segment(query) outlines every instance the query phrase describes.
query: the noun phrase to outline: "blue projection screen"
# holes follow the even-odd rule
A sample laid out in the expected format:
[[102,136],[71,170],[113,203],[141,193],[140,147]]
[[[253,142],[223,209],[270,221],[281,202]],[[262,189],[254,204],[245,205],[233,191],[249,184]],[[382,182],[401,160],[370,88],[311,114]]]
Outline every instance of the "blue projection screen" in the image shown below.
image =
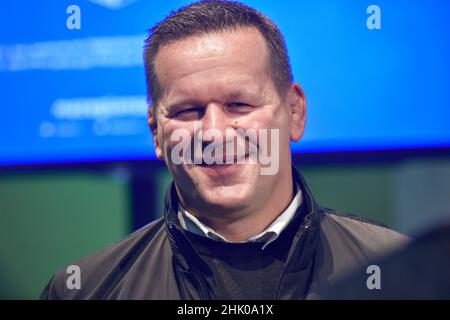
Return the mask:
[[[190,2],[174,0],[49,0],[45,1],[15,0],[0,2],[0,76],[2,124],[0,128],[0,165],[145,159],[155,158],[151,137],[146,120],[147,104],[142,49],[147,29],[174,9]],[[450,70],[449,1],[412,0],[393,0],[278,1],[256,0],[245,2],[270,16],[279,26],[286,38],[295,79],[304,88],[308,103],[308,117],[305,135],[299,143],[293,144],[294,152],[313,153],[340,151],[379,150],[450,147]],[[79,8],[79,20],[74,17]]]

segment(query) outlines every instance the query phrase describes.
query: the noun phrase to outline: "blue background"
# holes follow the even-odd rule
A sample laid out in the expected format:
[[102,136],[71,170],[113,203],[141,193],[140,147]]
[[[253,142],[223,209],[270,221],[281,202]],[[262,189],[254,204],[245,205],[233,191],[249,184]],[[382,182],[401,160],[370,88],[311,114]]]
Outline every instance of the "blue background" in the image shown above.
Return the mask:
[[[170,11],[190,1],[137,0],[116,10],[90,1],[42,1],[17,0],[0,2],[0,86],[1,90],[0,165],[14,164],[143,159],[154,158],[154,150],[145,117],[145,79],[141,56],[146,30]],[[272,1],[258,0],[245,2],[269,15],[279,26],[286,38],[295,78],[304,88],[308,103],[308,119],[304,139],[292,146],[295,152],[315,153],[319,152],[450,147],[449,61],[450,51],[448,20],[450,1],[346,1]],[[121,98],[142,101],[142,112],[101,115],[82,118],[57,117],[53,111],[59,100],[69,104],[87,98],[98,103],[104,96],[111,101]],[[370,30],[366,27],[367,7],[376,3],[381,9],[381,30]],[[66,26],[67,6],[77,4],[81,10],[81,30],[69,30]],[[80,40],[91,47],[91,52],[72,43]],[[102,63],[92,63],[92,51],[103,58]],[[66,59],[66,68],[57,59]],[[114,40],[106,47],[107,39]],[[22,56],[17,65],[14,59]]]

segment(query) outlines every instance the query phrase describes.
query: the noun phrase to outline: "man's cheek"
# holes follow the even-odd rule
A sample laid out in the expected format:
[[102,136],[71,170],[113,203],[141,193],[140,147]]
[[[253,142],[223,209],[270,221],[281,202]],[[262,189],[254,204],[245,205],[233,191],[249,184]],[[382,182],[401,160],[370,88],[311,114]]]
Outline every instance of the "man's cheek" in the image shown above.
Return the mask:
[[170,162],[173,165],[178,166],[187,165],[192,163],[192,151],[191,140],[190,136],[186,133],[182,135],[174,135],[171,137],[165,139],[165,143],[164,150],[166,157],[166,161]]

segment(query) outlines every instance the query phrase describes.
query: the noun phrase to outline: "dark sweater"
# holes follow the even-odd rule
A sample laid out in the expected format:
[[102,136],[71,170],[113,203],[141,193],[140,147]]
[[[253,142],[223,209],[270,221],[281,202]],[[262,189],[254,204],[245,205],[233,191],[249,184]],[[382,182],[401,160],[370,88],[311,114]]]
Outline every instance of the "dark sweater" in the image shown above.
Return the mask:
[[292,242],[295,233],[301,220],[301,210],[297,210],[296,216],[276,240],[271,243],[263,250],[262,247],[265,242],[237,243],[230,243],[213,240],[187,231],[188,236],[203,260],[205,261],[212,270],[215,280],[209,279],[209,284],[212,289],[214,299],[248,300],[255,299],[275,299],[279,283]]

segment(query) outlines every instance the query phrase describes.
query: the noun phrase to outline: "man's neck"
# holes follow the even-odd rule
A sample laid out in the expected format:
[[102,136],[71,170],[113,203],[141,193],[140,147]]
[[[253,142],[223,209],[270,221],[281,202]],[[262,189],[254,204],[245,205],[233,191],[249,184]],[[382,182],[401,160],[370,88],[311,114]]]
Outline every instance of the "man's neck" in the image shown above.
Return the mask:
[[[283,188],[276,188],[271,196],[258,203],[258,206],[247,208],[243,210],[232,212],[220,212],[214,213],[214,210],[207,209],[203,210],[187,210],[199,220],[227,239],[232,242],[243,242],[265,230],[271,223],[277,219],[280,215],[289,205],[293,198],[293,182],[291,178],[287,187]],[[208,212],[207,216],[198,212]]]

